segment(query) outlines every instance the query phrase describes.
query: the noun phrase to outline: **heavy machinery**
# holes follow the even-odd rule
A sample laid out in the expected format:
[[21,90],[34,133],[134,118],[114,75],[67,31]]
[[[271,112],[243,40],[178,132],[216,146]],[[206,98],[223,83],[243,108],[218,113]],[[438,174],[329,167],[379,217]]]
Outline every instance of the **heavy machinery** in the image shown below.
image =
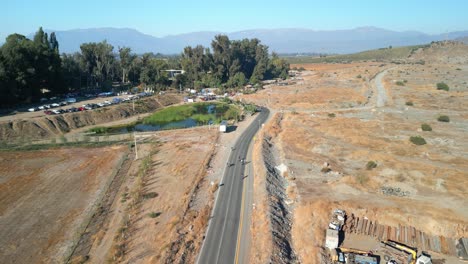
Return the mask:
[[392,240],[385,241],[381,241],[381,250],[384,254],[384,259],[387,264],[396,264],[394,263],[403,264],[432,264],[431,257],[425,254],[421,254],[418,258],[417,255],[417,249],[408,246]]
[[337,248],[334,250],[332,250],[332,261],[335,263],[358,264],[377,264],[378,262],[377,258],[370,252],[357,249],[350,248],[346,248],[340,247],[342,248]]

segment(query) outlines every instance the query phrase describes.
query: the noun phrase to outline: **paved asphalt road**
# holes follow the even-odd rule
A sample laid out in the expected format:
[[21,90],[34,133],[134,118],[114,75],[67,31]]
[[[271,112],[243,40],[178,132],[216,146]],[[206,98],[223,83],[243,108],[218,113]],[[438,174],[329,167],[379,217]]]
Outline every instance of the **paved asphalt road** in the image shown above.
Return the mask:
[[[269,114],[269,110],[263,107],[257,117],[238,139],[230,155],[228,163],[226,166],[224,176],[219,191],[206,236],[198,260],[198,264],[211,264],[218,263],[227,264],[235,262],[236,249],[242,201],[242,193],[243,189],[245,165],[240,162],[239,158],[244,159],[246,158],[249,146],[252,139],[258,130],[261,124],[265,122]],[[249,223],[244,223],[244,225],[249,225]],[[249,174],[248,177],[253,177]]]

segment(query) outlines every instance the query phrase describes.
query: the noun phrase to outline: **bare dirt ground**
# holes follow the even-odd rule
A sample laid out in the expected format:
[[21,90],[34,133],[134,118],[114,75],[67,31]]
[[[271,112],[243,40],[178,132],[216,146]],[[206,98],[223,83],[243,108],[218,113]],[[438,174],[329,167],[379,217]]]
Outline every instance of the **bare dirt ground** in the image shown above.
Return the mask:
[[99,198],[119,166],[128,147],[117,146],[101,148],[80,148],[19,152],[0,152],[0,255],[3,263],[63,263],[64,257],[80,231],[80,226],[93,210],[95,203]]
[[[287,189],[294,216],[291,234],[293,247],[301,263],[322,263],[326,255],[323,249],[325,230],[331,209],[341,208],[390,226],[410,225],[430,234],[455,238],[468,237],[468,208],[466,204],[468,193],[466,189],[468,182],[468,99],[468,50],[466,46],[436,46],[417,54],[417,60],[425,59],[425,64],[384,65],[380,63],[301,65],[308,70],[303,73],[303,82],[287,86],[272,86],[257,94],[245,96],[246,100],[265,105],[278,112],[267,127],[266,135],[272,137],[272,145],[277,151],[276,158],[287,167],[284,175],[288,181]],[[387,98],[383,107],[376,107],[377,88],[372,84],[374,75],[385,69],[389,71],[381,77]],[[382,187],[400,188],[404,193],[403,198],[382,193]],[[264,263],[271,252],[252,253],[252,263]],[[410,142],[409,137],[418,135],[423,136],[428,144],[419,147]],[[437,82],[446,82],[450,87],[450,92],[436,90]],[[439,115],[447,115],[451,118],[449,123],[436,121]],[[433,131],[421,131],[421,123],[428,123]],[[365,169],[368,161],[376,161],[377,168]],[[254,213],[254,221],[263,222],[262,214]],[[329,165],[330,172],[321,171],[326,161]],[[458,263],[452,257],[446,256],[447,263]],[[262,181],[256,181],[256,188],[265,188]],[[447,56],[453,60],[439,60],[439,56]],[[269,241],[266,237],[260,241]],[[407,105],[410,100],[414,105]]]
[[[201,234],[209,217],[209,199],[196,206],[190,204],[196,187],[206,173],[206,165],[211,156],[218,132],[216,129],[201,131],[197,129],[190,130],[168,131],[158,133],[157,140],[160,144],[157,148],[157,153],[152,156],[152,165],[148,172],[144,189],[145,193],[155,193],[156,197],[149,199],[145,199],[139,209],[135,219],[130,226],[130,234],[128,238],[128,250],[123,261],[125,263],[148,263],[163,262],[168,259],[179,259],[183,256],[176,256],[179,252],[188,256],[186,258],[193,260],[201,241]],[[178,251],[174,252],[175,246],[179,239],[184,240]],[[202,192],[208,192],[208,189],[203,189]],[[190,247],[188,251],[182,247]],[[180,238],[182,232],[184,237]],[[150,215],[155,212],[155,216]]]

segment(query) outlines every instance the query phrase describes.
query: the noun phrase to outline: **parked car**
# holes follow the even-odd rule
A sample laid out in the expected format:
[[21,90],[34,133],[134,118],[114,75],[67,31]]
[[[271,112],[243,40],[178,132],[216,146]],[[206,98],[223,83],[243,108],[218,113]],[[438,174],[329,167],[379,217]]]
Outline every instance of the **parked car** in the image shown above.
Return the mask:
[[40,110],[44,110],[46,108],[43,106],[39,106],[38,109]]
[[78,107],[77,110],[80,111],[84,111],[87,109],[84,107]]
[[54,103],[50,105],[53,107],[57,107],[61,106],[57,103]]
[[53,112],[55,114],[61,114],[61,112],[59,110],[55,109],[51,110],[51,112]]
[[52,106],[47,104],[47,105],[42,106],[46,109],[48,109],[52,108]]
[[76,99],[74,98],[69,98],[65,101],[69,104],[74,103],[76,103]]
[[45,110],[44,112],[46,115],[50,115],[55,114],[53,112],[49,110]]
[[68,104],[67,103],[66,101],[63,101],[59,103],[60,106],[64,106]]
[[69,112],[71,113],[72,112],[77,112],[78,110],[78,108],[73,107],[71,108],[70,108],[66,111]]
[[34,108],[29,108],[28,111],[30,112],[34,112],[38,110],[38,108],[36,107],[32,107]]

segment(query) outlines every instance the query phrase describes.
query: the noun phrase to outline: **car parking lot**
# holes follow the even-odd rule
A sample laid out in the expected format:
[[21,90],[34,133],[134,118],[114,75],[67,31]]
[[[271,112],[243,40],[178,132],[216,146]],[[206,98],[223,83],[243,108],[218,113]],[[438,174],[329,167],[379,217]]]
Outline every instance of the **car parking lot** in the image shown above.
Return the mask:
[[30,108],[23,112],[18,112],[14,115],[10,115],[0,116],[0,122],[21,119],[35,118],[47,115],[57,115],[67,113],[92,110],[98,108],[107,107],[112,105],[126,102],[130,102],[133,100],[137,100],[141,98],[150,96],[153,94],[145,92],[131,95],[125,95],[106,97],[105,96],[90,98],[92,95],[83,97],[81,101],[74,98],[63,98],[65,99],[53,98],[53,102],[50,100],[41,100],[42,104]]

